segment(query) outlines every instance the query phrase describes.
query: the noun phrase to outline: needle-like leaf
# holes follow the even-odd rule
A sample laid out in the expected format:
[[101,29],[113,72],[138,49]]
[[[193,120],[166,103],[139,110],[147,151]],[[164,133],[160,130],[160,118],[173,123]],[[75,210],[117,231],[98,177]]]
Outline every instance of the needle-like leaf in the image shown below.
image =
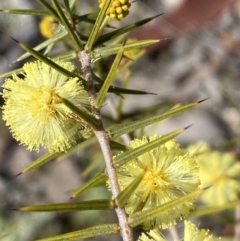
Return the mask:
[[1,12],[15,14],[25,15],[29,15],[44,16],[49,15],[49,12],[47,11],[38,10],[30,9],[4,9],[0,11],[3,11]]
[[9,210],[17,210],[27,212],[46,212],[65,211],[78,211],[97,210],[110,210],[115,208],[114,200],[110,199],[98,199],[96,200],[91,200],[79,202],[71,202],[63,203],[49,204],[41,205],[29,206],[17,208],[12,208]]
[[[118,53],[122,46],[121,44],[116,44],[118,45],[104,47],[100,47],[93,50],[92,57],[97,60],[102,58],[108,56]],[[124,51],[128,51],[133,49],[142,48],[159,42],[161,40],[140,40],[142,41],[137,41],[129,43],[126,43],[124,46]]]
[[198,217],[208,215],[212,215],[219,212],[229,209],[232,209],[240,205],[240,201],[238,200],[239,201],[232,202],[219,206],[215,206],[200,208],[198,208],[189,216],[194,217]]
[[83,46],[78,36],[75,31],[74,31],[72,26],[70,25],[69,21],[66,17],[62,9],[57,0],[52,0],[52,2],[61,21],[61,22],[65,27],[69,34],[69,35],[74,43],[76,50],[82,50],[83,48]]
[[100,11],[97,18],[95,23],[91,32],[88,40],[86,44],[85,49],[89,52],[91,52],[94,44],[96,42],[98,34],[99,31],[106,16],[106,12],[110,4],[111,0],[105,0],[103,6]]
[[18,40],[13,39],[14,41],[18,43],[20,47],[21,47],[32,55],[39,60],[44,62],[45,63],[58,71],[68,77],[72,77],[72,78],[76,77],[82,80],[84,85],[85,81],[86,82],[83,78],[63,68],[50,59],[43,55],[37,51],[31,48],[24,44],[17,41]]
[[116,125],[112,127],[109,128],[109,135],[113,138],[117,137],[123,134],[128,133],[141,128],[145,127],[149,125],[160,121],[174,116],[183,112],[198,105],[200,103],[198,102],[193,102],[193,103],[185,105],[180,107],[174,108],[170,110],[160,114],[143,119],[139,120],[129,123]]
[[168,212],[171,212],[171,210],[174,210],[174,207],[183,205],[187,202],[191,200],[196,198],[203,190],[202,189],[198,189],[198,190],[169,202],[168,202],[156,207],[147,209],[146,210],[135,213],[132,215],[130,215],[129,220],[131,226],[134,227],[138,226],[155,218]]
[[118,224],[103,224],[105,225],[101,225],[88,228],[77,231],[64,234],[48,238],[40,239],[35,241],[66,241],[83,239],[105,235],[110,235],[117,234],[119,233],[119,229]]
[[72,193],[71,199],[72,198],[74,198],[78,196],[87,190],[91,189],[92,188],[97,186],[104,185],[106,184],[107,176],[105,175],[103,170],[98,173],[91,179],[79,188],[75,189]]
[[[65,30],[61,27],[60,27],[61,29],[58,33],[58,29],[56,30],[57,32],[53,37],[47,40],[46,40],[34,48],[35,51],[39,51],[47,47],[52,44],[53,44],[67,36],[67,34],[68,34],[66,30]],[[28,53],[25,53],[18,58],[15,62],[17,62],[27,58],[27,57],[31,56],[31,53],[27,52]]]
[[53,16],[58,20],[60,21],[59,17],[57,13],[51,5],[44,0],[37,0],[42,6],[50,12],[52,16]]
[[130,197],[139,185],[143,179],[144,175],[144,173],[141,173],[140,175],[135,178],[133,182],[128,185],[122,192],[120,192],[116,199],[116,204],[121,207],[124,207],[125,203],[126,204]]
[[69,100],[62,98],[61,98],[64,104],[70,109],[77,115],[87,123],[95,129],[98,129],[100,125],[99,126],[99,122],[94,118],[95,117],[91,115],[82,108],[82,109],[78,107],[77,107],[70,102]]
[[128,33],[137,28],[147,23],[160,16],[162,14],[159,14],[153,17],[147,18],[135,23],[131,24],[119,29],[103,35],[99,37],[94,46],[95,47],[99,46],[110,40],[118,37],[123,34]]
[[124,47],[122,46],[119,50],[117,55],[106,78],[103,85],[98,94],[94,104],[95,106],[95,108],[100,109],[102,106],[109,88],[113,82],[117,71],[118,66],[120,62],[124,51]]
[[177,130],[164,135],[157,139],[139,147],[132,149],[122,153],[115,157],[114,162],[114,166],[117,168],[123,165],[129,161],[134,159],[143,154],[150,151],[155,148],[174,138],[183,132],[186,128],[178,130]]

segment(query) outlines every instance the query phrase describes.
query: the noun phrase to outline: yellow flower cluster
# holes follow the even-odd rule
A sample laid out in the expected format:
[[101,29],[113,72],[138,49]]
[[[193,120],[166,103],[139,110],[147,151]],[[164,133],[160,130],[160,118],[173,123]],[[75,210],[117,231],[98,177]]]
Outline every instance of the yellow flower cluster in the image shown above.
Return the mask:
[[208,145],[204,142],[200,142],[195,145],[190,146],[188,149],[190,153],[194,155],[200,167],[199,172],[200,177],[201,181],[201,187],[203,188],[210,187],[201,194],[200,198],[205,204],[210,205],[222,205],[234,201],[238,200],[240,192],[239,185],[240,187],[240,164],[231,153],[222,153],[218,151],[212,151]]
[[55,19],[51,16],[47,16],[45,17],[40,21],[39,26],[40,33],[41,33],[43,37],[48,38],[46,39],[53,37],[55,31],[58,25],[58,24]]
[[[120,21],[121,20],[129,14],[129,9],[131,5],[132,4],[128,1],[130,0],[112,0],[106,14],[108,16],[112,19],[113,19]],[[105,1],[106,0],[99,0],[99,8],[101,9]]]
[[[197,190],[200,184],[198,174],[198,166],[193,158],[173,140],[172,140],[128,162],[124,165],[117,169],[119,184],[122,191],[131,184],[136,177],[144,173],[143,179],[139,185],[132,194],[125,207],[128,214],[130,215],[140,211],[144,211],[154,207],[157,207]],[[186,216],[194,207],[192,198],[191,201],[187,201],[183,204],[174,206],[171,211],[158,216],[149,222],[143,223],[143,227],[147,229],[155,227],[167,228]],[[136,139],[130,142],[130,149],[134,149],[161,137],[156,135],[149,138]]]
[[185,221],[184,234],[184,241],[215,241],[220,240],[220,238],[216,238],[209,234],[209,230],[204,229],[200,229],[200,231],[194,224],[189,221]]
[[[22,144],[27,145],[29,150],[39,150],[40,147],[46,147],[52,152],[58,152],[65,151],[76,143],[77,140],[82,137],[80,129],[84,129],[80,119],[71,110],[62,103],[61,98],[71,101],[75,106],[80,107],[89,104],[89,98],[78,78],[69,78],[42,62],[38,62],[28,63],[24,65],[22,74],[25,78],[21,78],[14,74],[11,79],[7,79],[3,86],[3,97],[5,100],[5,104],[3,107],[3,118],[13,134],[16,140],[20,141]],[[74,71],[74,66],[70,63],[64,62],[57,62],[58,65],[70,71]]]
[[152,229],[154,230],[149,230],[151,231],[147,232],[147,234],[142,233],[140,237],[139,237],[137,241],[166,241],[166,240],[162,235],[157,229]]
[[[185,221],[184,224],[184,239],[180,239],[186,241],[218,241],[221,239],[219,238],[213,237],[213,236],[209,234],[209,230],[202,229],[198,229],[194,224],[189,221]],[[166,241],[166,240],[158,230],[154,229],[155,230],[151,230],[146,234],[142,233],[138,240],[139,241]]]

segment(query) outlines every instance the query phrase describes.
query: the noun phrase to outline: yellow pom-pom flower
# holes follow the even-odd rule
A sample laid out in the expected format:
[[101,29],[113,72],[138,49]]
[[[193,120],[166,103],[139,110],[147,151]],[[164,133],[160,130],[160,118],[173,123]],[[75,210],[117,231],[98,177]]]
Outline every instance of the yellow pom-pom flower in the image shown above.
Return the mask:
[[[122,191],[137,177],[144,172],[144,177],[140,184],[133,193],[125,206],[127,213],[131,215],[136,212],[159,206],[197,190],[200,184],[198,174],[198,166],[193,157],[189,155],[187,151],[183,149],[173,140],[171,140],[160,146],[128,162],[117,170],[119,184]],[[193,207],[193,199],[181,205],[173,207],[174,209],[171,213],[167,212],[162,215],[160,215],[150,222],[143,223],[143,227],[147,229],[155,227],[166,228],[175,224],[177,220],[184,218],[190,211]],[[133,149],[160,138],[161,137],[156,135],[149,138],[136,139],[130,142],[130,149]]]
[[[131,5],[132,4],[128,1],[130,0],[112,0],[108,9],[106,13],[106,15],[113,19],[120,21],[121,20],[129,14],[129,9]],[[106,0],[99,0],[99,8],[101,9],[105,1]]]
[[58,24],[55,19],[51,16],[47,16],[45,17],[40,21],[39,26],[40,33],[41,33],[43,37],[47,38],[47,39],[52,37],[53,36],[56,29],[58,25]]
[[[213,236],[209,234],[209,230],[202,229],[198,229],[194,224],[189,221],[185,221],[184,224],[184,239],[180,239],[186,241],[218,241],[222,239],[214,237]],[[151,230],[145,234],[143,233],[138,239],[138,241],[166,241],[166,240],[158,230],[154,229],[152,230]]]
[[188,148],[190,152],[194,154],[199,165],[200,166],[199,173],[201,181],[201,188],[210,187],[201,194],[200,198],[205,204],[210,205],[223,205],[232,201],[235,201],[239,199],[240,189],[239,190],[240,182],[240,164],[231,153],[222,153],[218,151],[213,151],[208,147],[206,143],[202,142],[191,146]]
[[[65,151],[73,145],[76,144],[76,140],[81,137],[80,129],[82,129],[84,124],[69,108],[64,105],[59,97],[69,100],[76,106],[80,107],[89,103],[89,99],[87,93],[84,89],[78,78],[69,78],[42,62],[38,62],[26,63],[23,68],[23,79],[14,74],[11,79],[7,79],[3,86],[3,97],[5,101],[3,108],[3,118],[10,129],[15,139],[28,146],[28,150],[39,150],[40,147],[46,147],[52,152],[58,152]],[[60,66],[72,72],[74,67],[71,63],[63,62],[55,62]]]
[[185,221],[184,232],[184,241],[215,241],[220,240],[220,238],[216,238],[209,234],[209,230],[201,229],[199,230],[194,224],[189,221]]
[[166,240],[162,235],[162,234],[157,231],[159,230],[154,229],[152,231],[151,229],[148,233],[147,231],[147,235],[143,233],[141,235],[138,239],[138,241],[166,241]]

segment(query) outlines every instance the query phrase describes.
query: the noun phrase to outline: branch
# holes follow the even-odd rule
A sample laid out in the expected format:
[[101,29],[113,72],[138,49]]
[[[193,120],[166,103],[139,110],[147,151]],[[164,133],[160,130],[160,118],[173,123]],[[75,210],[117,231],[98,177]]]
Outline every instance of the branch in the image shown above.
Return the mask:
[[[92,73],[91,62],[91,56],[86,50],[78,52],[78,57],[81,63],[84,79],[88,82],[89,86],[90,103],[94,117],[98,120],[100,124],[100,128],[97,130],[93,130],[94,133],[100,145],[104,158],[106,166],[107,174],[111,183],[112,193],[114,200],[120,192],[117,176],[116,170],[113,164],[113,160],[108,136],[104,128],[99,110],[94,108],[94,101],[96,97],[96,94],[94,86]],[[121,236],[122,234],[123,241],[133,241],[132,228],[129,226],[127,214],[124,208],[116,207],[115,209],[119,222],[120,230]]]

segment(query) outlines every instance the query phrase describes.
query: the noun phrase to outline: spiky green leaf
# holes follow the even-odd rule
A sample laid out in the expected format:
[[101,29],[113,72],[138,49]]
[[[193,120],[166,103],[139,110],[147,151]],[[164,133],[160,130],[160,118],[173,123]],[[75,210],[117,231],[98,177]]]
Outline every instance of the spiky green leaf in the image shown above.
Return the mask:
[[23,68],[18,68],[20,69],[15,69],[8,72],[4,73],[0,75],[0,78],[6,78],[12,76],[14,74],[19,74],[23,72]]
[[[92,55],[93,58],[97,60],[102,58],[108,56],[115,54],[120,50],[122,46],[121,44],[116,44],[118,45],[104,47],[100,47],[93,50]],[[143,48],[145,47],[159,42],[161,40],[142,40],[133,42],[129,43],[126,43],[124,46],[124,50],[127,51],[134,49]]]
[[22,170],[22,172],[18,174],[18,175],[26,173],[32,171],[49,162],[63,154],[60,152],[58,153],[47,153],[40,157],[34,161],[32,163]]
[[71,198],[74,198],[78,196],[84,192],[94,187],[100,186],[106,184],[107,177],[104,173],[104,171],[101,171],[98,173],[92,178],[87,182],[80,187],[81,188],[75,189],[72,193],[72,194]]
[[77,144],[69,149],[64,153],[62,153],[62,155],[58,157],[58,160],[61,160],[68,157],[81,150],[88,147],[93,144],[97,142],[96,138],[94,137],[90,137],[89,139],[85,140],[79,140]]
[[106,17],[106,13],[111,1],[112,0],[105,0],[103,5],[98,15],[95,23],[91,32],[88,40],[86,44],[85,49],[89,52],[91,52],[94,44],[96,41],[99,34],[100,29],[102,26],[103,22]]
[[139,185],[143,179],[144,175],[144,173],[142,173],[134,179],[124,190],[120,192],[116,199],[116,204],[121,207],[124,207],[125,203],[126,204],[130,197]]
[[60,5],[57,0],[51,0],[53,5],[54,5],[56,11],[61,21],[61,22],[64,26],[68,32],[69,35],[74,43],[76,49],[78,50],[82,50],[83,48],[83,46],[80,39],[79,38],[77,34],[74,30],[72,26],[70,25],[69,21],[66,17],[65,14],[62,9]]
[[47,11],[38,10],[28,9],[3,9],[2,12],[7,13],[16,14],[25,15],[29,15],[44,16],[49,15],[49,12]]
[[50,15],[54,16],[58,21],[60,21],[59,17],[57,13],[53,7],[48,3],[44,0],[37,0],[48,12],[49,10]]
[[[58,32],[58,28],[56,31],[57,33],[51,38],[47,40],[46,40],[34,48],[34,50],[39,51],[60,40],[67,36],[67,34],[68,34],[66,30],[65,31],[62,27],[58,27],[61,28],[61,31]],[[25,53],[18,58],[15,62],[17,62],[27,58],[27,57],[31,56],[31,53],[27,52],[29,53]]]
[[185,203],[190,201],[194,199],[203,191],[202,189],[198,189],[198,190],[169,202],[162,204],[162,205],[151,208],[146,209],[146,210],[135,213],[131,215],[130,214],[129,221],[131,227],[135,227],[140,225],[146,222],[148,222],[152,220],[158,216],[163,215],[169,212],[175,208],[176,206],[180,207],[180,206],[185,204]]
[[[110,86],[109,91],[107,92],[118,94],[129,94],[140,95],[151,94],[155,94],[153,93],[147,92],[145,91],[130,89],[121,88],[113,86]],[[96,91],[99,91],[101,88],[104,82],[103,80],[93,73],[93,77],[95,81],[99,83],[100,84],[95,84],[95,87]]]
[[162,136],[159,138],[153,141],[147,143],[139,147],[129,150],[118,155],[114,158],[114,166],[117,168],[123,165],[127,162],[134,159],[143,154],[152,150],[153,149],[158,147],[168,141],[175,138],[177,136],[182,133],[185,129],[182,129],[174,131]]
[[91,13],[90,13],[78,16],[77,15],[73,15],[75,20],[75,21],[80,22],[86,22],[94,24],[98,15],[99,11]]
[[128,148],[124,145],[115,141],[110,140],[110,142],[111,150],[126,151],[127,149]]
[[79,202],[71,202],[63,203],[49,204],[41,205],[29,206],[18,208],[13,208],[10,210],[17,210],[27,212],[47,212],[66,211],[78,211],[97,210],[110,210],[115,208],[114,200],[110,199],[97,199],[95,200],[90,200]]
[[70,51],[59,53],[61,54],[57,54],[53,56],[51,56],[49,57],[53,60],[63,61],[66,62],[68,61],[77,59],[77,55],[75,51],[74,50],[70,50]]
[[119,50],[117,55],[106,78],[103,85],[98,94],[97,97],[94,102],[95,108],[99,109],[102,107],[104,100],[105,102],[106,95],[108,91],[109,88],[113,82],[114,81],[118,66],[120,62],[124,51],[124,47],[122,46]]
[[190,216],[192,217],[196,217],[208,215],[212,215],[217,213],[228,209],[232,209],[240,205],[240,201],[239,200],[237,201],[232,202],[219,206],[214,206],[201,208],[197,208]]
[[119,29],[103,35],[99,37],[95,44],[94,43],[95,48],[97,46],[99,46],[110,40],[118,37],[126,33],[128,33],[133,30],[147,23],[160,16],[161,14],[153,17],[147,18],[135,23],[131,24]]
[[77,231],[64,234],[52,237],[41,239],[35,240],[38,241],[70,241],[89,238],[94,237],[105,235],[110,235],[117,234],[119,233],[119,229],[118,224],[103,224],[105,225],[101,225],[88,228]]
[[112,139],[122,135],[123,134],[128,133],[133,131],[147,126],[165,119],[172,117],[185,111],[189,109],[194,107],[200,103],[198,102],[193,102],[193,103],[178,107],[157,115],[146,118],[129,123],[116,125],[112,127],[109,128],[108,132]]
[[[128,89],[116,87],[114,86],[110,86],[108,92],[118,94],[124,94],[141,95],[155,95],[155,93],[148,92],[140,90]],[[101,89],[102,85],[100,84],[96,84],[95,87],[96,87],[96,91],[99,91]]]
[[68,100],[63,98],[61,98],[64,104],[70,109],[77,115],[95,129],[98,129],[100,126],[99,122],[89,113],[86,110],[86,109],[78,107],[73,104]]
[[140,109],[135,110],[128,113],[123,113],[121,114],[121,118],[125,119],[129,118],[132,119],[139,119],[148,114],[151,114],[155,112],[159,112],[161,109],[163,113],[163,110],[169,109],[171,106],[171,108],[177,103],[171,102],[162,102],[164,103],[159,103],[155,105],[148,107]]
[[42,61],[48,65],[55,69],[59,72],[65,75],[65,76],[75,78],[75,77],[81,79],[83,82],[84,83],[86,82],[83,78],[75,74],[74,73],[67,70],[60,66],[50,59],[38,52],[26,45],[15,40],[19,45],[21,47],[32,55],[39,60]]
[[69,0],[63,0],[66,13],[68,17],[68,18],[72,18],[72,14],[70,5]]

